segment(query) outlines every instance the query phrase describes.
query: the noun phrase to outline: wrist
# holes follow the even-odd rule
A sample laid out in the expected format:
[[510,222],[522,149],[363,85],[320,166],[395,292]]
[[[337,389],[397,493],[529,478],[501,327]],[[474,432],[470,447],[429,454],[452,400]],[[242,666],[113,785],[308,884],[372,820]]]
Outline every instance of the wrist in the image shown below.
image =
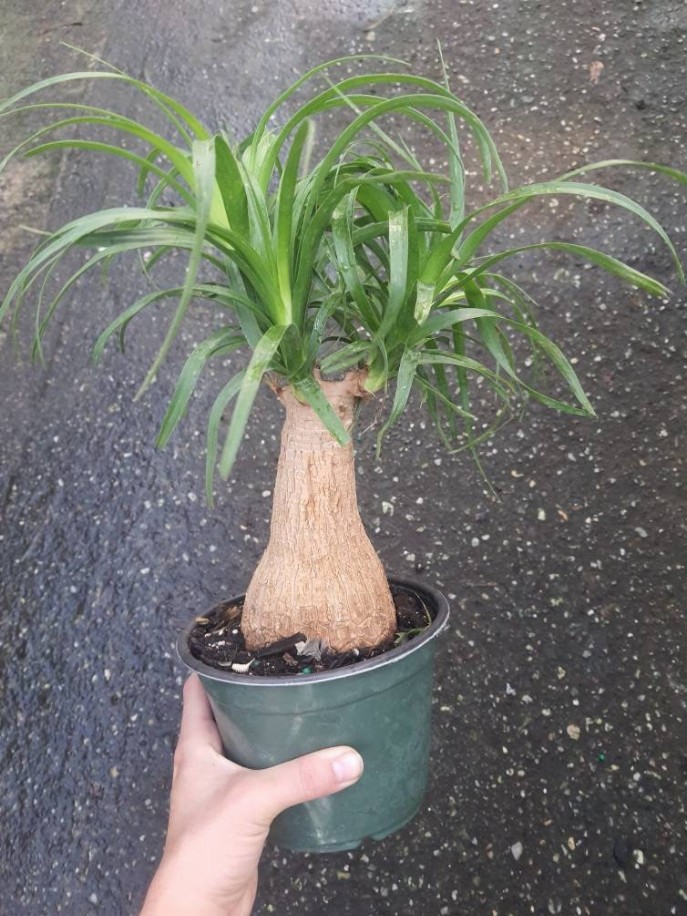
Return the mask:
[[144,901],[140,916],[197,916],[201,913],[205,916],[250,916],[255,894],[255,886],[234,892],[215,886],[212,881],[199,880],[197,871],[176,857],[164,854],[150,885]]

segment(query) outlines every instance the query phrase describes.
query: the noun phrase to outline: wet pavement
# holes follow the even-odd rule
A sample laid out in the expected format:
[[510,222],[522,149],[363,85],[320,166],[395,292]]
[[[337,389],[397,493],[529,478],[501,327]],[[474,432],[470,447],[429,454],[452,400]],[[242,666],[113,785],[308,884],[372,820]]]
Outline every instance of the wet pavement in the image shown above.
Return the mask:
[[[436,583],[451,596],[455,615],[438,665],[431,787],[423,813],[399,835],[346,854],[317,857],[266,851],[256,914],[452,914],[678,914],[687,912],[687,637],[685,617],[685,301],[663,249],[634,221],[599,206],[553,201],[529,210],[501,236],[580,238],[654,273],[676,291],[668,304],[646,297],[563,257],[521,259],[513,269],[542,304],[541,324],[572,355],[601,420],[593,424],[532,408],[483,450],[484,463],[501,500],[490,499],[469,458],[444,454],[418,406],[389,437],[382,464],[376,463],[371,432],[359,439],[359,495],[363,514],[388,571]],[[0,365],[0,888],[1,914],[134,914],[161,850],[183,672],[173,650],[175,635],[189,616],[244,588],[265,542],[280,412],[266,393],[259,402],[233,476],[210,513],[202,502],[204,411],[220,377],[212,374],[171,446],[159,453],[151,443],[173,380],[171,369],[137,405],[131,398],[157,346],[164,316],[132,328],[126,359],[112,349],[98,370],[89,364],[86,350],[101,328],[145,287],[134,271],[119,265],[105,287],[95,275],[82,283],[52,330],[46,371],[12,359],[6,340]],[[685,169],[685,6],[677,1],[532,2],[293,0],[279,4],[117,0],[113,3],[0,0],[1,97],[42,76],[82,66],[62,41],[86,48],[181,98],[209,121],[242,133],[293,74],[333,55],[363,51],[392,54],[437,77],[436,39],[441,39],[453,86],[492,129],[513,184],[599,158],[619,156],[669,162]],[[78,155],[21,162],[0,179],[3,291],[32,242],[17,224],[54,227],[83,211],[120,200],[127,171]],[[685,189],[634,173],[615,177],[612,185],[652,205],[686,259]],[[200,338],[211,313],[200,307],[185,333],[185,346]],[[101,99],[138,113],[139,100],[112,86]],[[3,150],[27,125],[24,121],[0,136]]]

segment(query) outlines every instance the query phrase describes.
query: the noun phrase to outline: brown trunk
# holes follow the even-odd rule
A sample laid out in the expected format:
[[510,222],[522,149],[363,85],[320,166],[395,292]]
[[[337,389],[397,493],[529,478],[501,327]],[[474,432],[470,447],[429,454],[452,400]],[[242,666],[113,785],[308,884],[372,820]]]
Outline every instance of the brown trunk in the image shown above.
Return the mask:
[[[248,648],[255,649],[301,631],[309,638],[322,638],[333,651],[376,646],[394,633],[396,625],[395,610],[383,567],[364,529],[357,506],[353,449],[352,444],[342,447],[333,438],[310,407],[299,402],[290,388],[277,392],[286,410],[275,486],[269,543],[248,586],[241,625]],[[320,382],[321,388],[347,428],[352,428],[356,399],[362,394],[359,374],[355,372],[336,382]]]

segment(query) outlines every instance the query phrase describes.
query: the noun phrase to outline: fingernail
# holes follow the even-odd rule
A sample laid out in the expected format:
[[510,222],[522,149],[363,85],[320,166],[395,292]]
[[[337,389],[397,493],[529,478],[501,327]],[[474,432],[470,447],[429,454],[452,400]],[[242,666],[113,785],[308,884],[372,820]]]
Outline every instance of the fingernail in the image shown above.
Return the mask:
[[355,781],[363,773],[363,761],[361,756],[355,751],[349,751],[337,758],[332,763],[332,769],[337,780],[341,783],[345,783]]

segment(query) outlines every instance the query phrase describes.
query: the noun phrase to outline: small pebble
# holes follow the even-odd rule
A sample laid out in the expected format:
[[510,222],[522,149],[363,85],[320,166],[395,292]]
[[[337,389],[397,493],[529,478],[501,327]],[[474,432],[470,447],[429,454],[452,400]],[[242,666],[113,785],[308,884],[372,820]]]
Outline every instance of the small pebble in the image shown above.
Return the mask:
[[515,860],[518,861],[522,855],[523,851],[523,844],[519,841],[511,846],[511,852]]
[[580,728],[577,725],[571,724],[567,726],[566,731],[568,735],[571,739],[576,741],[579,740],[581,732]]

